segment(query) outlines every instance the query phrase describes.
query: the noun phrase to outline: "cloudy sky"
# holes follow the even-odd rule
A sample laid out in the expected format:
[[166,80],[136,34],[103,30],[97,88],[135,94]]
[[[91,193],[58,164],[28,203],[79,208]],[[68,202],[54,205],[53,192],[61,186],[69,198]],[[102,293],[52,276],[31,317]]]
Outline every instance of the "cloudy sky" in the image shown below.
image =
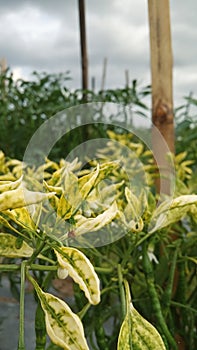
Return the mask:
[[[80,88],[80,52],[78,6],[78,0],[0,0],[0,58],[5,57],[9,66],[17,77],[29,78],[32,71],[62,72],[69,71],[72,79],[67,85],[71,88]],[[130,81],[137,79],[142,86],[150,83],[150,72],[148,15],[147,0],[86,0],[86,20],[89,62],[89,77],[95,76],[96,82],[96,88],[100,89],[101,83],[103,60],[107,58],[106,88],[124,87],[125,83],[125,70],[129,71]],[[191,90],[197,98],[197,23],[196,19],[197,9],[197,0],[171,0],[171,14],[174,60],[174,90],[175,104],[181,104],[183,96],[188,95]]]

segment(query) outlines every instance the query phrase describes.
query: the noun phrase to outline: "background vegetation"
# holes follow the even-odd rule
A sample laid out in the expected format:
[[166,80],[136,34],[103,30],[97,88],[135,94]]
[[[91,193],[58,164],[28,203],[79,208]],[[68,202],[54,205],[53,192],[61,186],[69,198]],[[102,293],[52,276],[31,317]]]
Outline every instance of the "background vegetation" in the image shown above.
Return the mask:
[[[71,91],[67,88],[67,84],[70,77],[68,72],[60,74],[52,74],[33,72],[31,81],[26,81],[22,79],[15,81],[12,73],[9,69],[0,76],[0,147],[5,153],[11,157],[22,159],[26,147],[31,137],[37,129],[44,121],[63,109],[83,103],[82,102],[82,90]],[[176,150],[178,153],[187,150],[187,158],[197,160],[197,99],[190,94],[185,100],[185,104],[178,106],[175,110],[176,136]],[[146,97],[151,94],[151,87],[147,86],[143,87],[139,86],[136,80],[133,80],[130,87],[120,89],[108,90],[96,92],[90,91],[86,91],[88,102],[98,101],[105,102],[115,102],[123,105],[121,106],[130,105],[132,111],[150,119],[150,110],[148,106]],[[55,156],[58,158],[65,156],[65,152],[69,152],[75,146],[89,137],[87,131],[82,128],[71,135],[67,135],[67,139],[63,142],[59,142],[54,151]],[[96,130],[96,134],[105,133],[105,130],[100,131]]]

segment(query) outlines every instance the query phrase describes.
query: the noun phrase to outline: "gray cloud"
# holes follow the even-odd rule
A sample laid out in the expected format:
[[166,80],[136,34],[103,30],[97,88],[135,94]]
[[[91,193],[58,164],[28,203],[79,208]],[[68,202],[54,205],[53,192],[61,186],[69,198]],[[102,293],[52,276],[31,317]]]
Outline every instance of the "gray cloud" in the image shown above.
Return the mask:
[[[0,57],[6,57],[9,66],[20,74],[28,76],[32,70],[55,72],[70,70],[73,81],[69,83],[71,87],[76,88],[80,87],[80,54],[78,8],[78,1],[64,0],[20,0],[0,0]],[[147,1],[143,0],[99,0],[86,0],[86,13],[89,65],[89,76],[95,76],[97,87],[100,88],[102,69],[102,64],[104,57],[108,58],[106,82],[106,88],[120,87],[125,84],[124,69],[130,70],[130,80],[137,78],[145,84],[150,83],[148,14]],[[177,100],[191,90],[197,93],[197,47],[196,43],[197,35],[196,15],[197,11],[197,2],[193,0],[183,1],[171,0],[171,19],[174,59],[174,95]]]

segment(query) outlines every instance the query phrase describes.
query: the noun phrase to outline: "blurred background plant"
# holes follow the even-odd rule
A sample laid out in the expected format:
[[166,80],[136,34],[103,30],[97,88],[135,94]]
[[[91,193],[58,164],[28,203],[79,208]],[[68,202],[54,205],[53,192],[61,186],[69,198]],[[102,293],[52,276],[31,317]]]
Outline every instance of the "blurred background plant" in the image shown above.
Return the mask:
[[[58,74],[52,74],[33,72],[31,81],[27,81],[22,79],[14,80],[12,72],[8,69],[0,75],[0,148],[8,155],[22,160],[24,152],[31,137],[41,124],[50,117],[66,108],[81,104],[83,101],[84,92],[79,89],[71,91],[65,86],[70,78],[69,72]],[[124,106],[129,105],[131,110],[144,116],[148,115],[148,108],[143,100],[150,92],[150,87],[139,87],[135,79],[131,86],[127,88],[95,92],[91,91],[84,91],[87,96],[86,100],[89,102],[114,102],[119,103],[122,107],[120,113],[124,113]],[[52,154],[58,159],[64,156],[76,146],[90,138],[97,136],[105,135],[106,130],[95,126],[88,132],[88,126],[77,129],[64,137],[64,140],[60,140],[55,147]]]

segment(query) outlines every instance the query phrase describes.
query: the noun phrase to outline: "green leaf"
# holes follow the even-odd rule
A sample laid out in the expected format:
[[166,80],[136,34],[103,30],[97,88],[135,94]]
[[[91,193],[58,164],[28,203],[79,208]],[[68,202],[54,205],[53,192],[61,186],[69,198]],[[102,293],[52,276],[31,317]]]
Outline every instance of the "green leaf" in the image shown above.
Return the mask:
[[72,311],[69,307],[65,302],[49,293],[43,292],[36,282],[32,277],[28,276],[34,287],[40,300],[42,308],[43,308],[45,315],[46,329],[49,336],[53,343],[59,346],[65,350],[89,350],[84,334],[83,326],[78,316],[72,312]]
[[25,257],[29,257],[32,255],[33,251],[33,250],[24,240],[21,245],[19,249],[17,248],[18,244],[17,237],[13,236],[14,235],[4,233],[0,233],[0,256],[8,257],[10,258]]
[[161,350],[166,350],[165,346],[161,337],[157,330],[146,320],[138,313],[131,302],[130,292],[129,290],[128,281],[125,282],[126,294],[127,310],[126,315],[121,327],[118,339],[118,346],[117,350],[156,350],[154,349]]
[[84,292],[87,298],[91,304],[98,304],[100,301],[100,295],[99,280],[97,275],[94,270],[94,267],[85,255],[77,249],[69,247],[62,247],[57,251],[55,251],[59,265],[62,269],[65,269],[68,273]]

